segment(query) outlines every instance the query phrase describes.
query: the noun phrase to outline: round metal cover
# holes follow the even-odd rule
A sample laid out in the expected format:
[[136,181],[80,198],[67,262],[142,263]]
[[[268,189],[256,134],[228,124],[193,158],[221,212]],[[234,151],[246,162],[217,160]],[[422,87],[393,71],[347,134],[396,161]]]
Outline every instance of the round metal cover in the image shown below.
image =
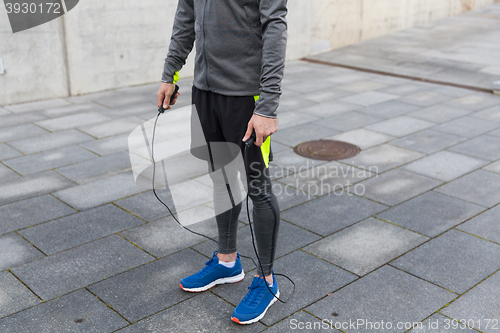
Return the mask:
[[301,156],[317,160],[324,160],[329,161],[346,159],[352,157],[356,155],[360,152],[360,148],[352,144],[345,142],[341,141],[329,140],[316,140],[302,143],[294,148],[294,152]]

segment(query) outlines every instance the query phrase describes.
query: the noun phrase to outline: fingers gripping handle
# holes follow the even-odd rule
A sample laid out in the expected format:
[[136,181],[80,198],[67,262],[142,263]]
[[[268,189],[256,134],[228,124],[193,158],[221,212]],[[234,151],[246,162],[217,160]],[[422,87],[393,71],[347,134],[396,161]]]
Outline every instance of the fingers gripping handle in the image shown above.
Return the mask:
[[[177,85],[175,85],[175,89],[170,98],[170,102],[168,103],[172,103],[175,98],[175,97],[179,90],[179,86]],[[160,113],[164,113],[165,111],[164,107],[163,109],[163,104],[158,108],[158,112]]]
[[245,143],[247,147],[250,147],[252,143],[254,143],[256,139],[256,136],[255,131],[253,131],[249,139],[246,140]]

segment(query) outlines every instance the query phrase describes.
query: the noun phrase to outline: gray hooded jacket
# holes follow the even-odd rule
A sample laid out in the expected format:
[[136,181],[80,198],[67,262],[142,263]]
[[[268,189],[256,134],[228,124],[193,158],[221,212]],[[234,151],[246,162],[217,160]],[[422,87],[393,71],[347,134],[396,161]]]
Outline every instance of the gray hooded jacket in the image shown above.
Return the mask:
[[173,83],[178,79],[178,72],[184,64],[196,41],[195,75],[193,84],[196,88],[230,96],[260,96],[256,103],[255,114],[275,118],[281,92],[281,82],[284,70],[287,33],[287,0],[179,0],[175,18],[169,51],[165,62],[162,82]]

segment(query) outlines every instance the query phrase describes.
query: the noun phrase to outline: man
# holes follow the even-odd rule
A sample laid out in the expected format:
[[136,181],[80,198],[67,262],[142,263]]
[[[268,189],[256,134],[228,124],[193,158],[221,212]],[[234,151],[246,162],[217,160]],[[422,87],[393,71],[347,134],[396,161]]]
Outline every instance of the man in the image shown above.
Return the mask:
[[[285,61],[287,0],[179,0],[170,45],[158,94],[158,105],[167,109],[179,72],[196,42],[195,74],[192,91],[192,101],[198,113],[206,142],[229,142],[239,145],[243,153],[246,140],[255,132],[255,144],[248,148],[248,162],[251,166],[247,174],[251,185],[248,190],[254,206],[253,219],[259,256],[263,270],[259,267],[247,294],[233,312],[231,319],[239,324],[249,324],[260,320],[276,299],[273,294],[279,297],[278,286],[272,270],[274,260],[279,222],[279,207],[272,190],[267,163],[273,158],[270,149],[270,137],[278,128],[276,111],[278,107]],[[180,285],[183,290],[194,292],[204,291],[218,284],[243,281],[244,275],[239,254],[236,250],[236,234],[241,203],[216,217],[219,235],[219,245],[213,256],[199,272],[183,279]],[[217,198],[227,191],[225,183],[212,178],[214,185],[214,204],[217,205]],[[177,96],[170,105],[175,104]]]

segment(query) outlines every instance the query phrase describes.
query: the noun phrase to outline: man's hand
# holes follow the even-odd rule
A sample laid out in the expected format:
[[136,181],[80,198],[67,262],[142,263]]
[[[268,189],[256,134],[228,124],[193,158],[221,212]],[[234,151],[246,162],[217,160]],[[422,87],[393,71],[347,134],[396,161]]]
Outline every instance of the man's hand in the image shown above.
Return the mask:
[[158,92],[157,97],[158,103],[157,101],[157,106],[160,107],[163,103],[163,108],[166,110],[170,109],[169,105],[173,105],[175,104],[180,93],[177,93],[174,100],[170,104],[169,102],[172,95],[175,90],[175,84],[161,82]]
[[267,139],[267,137],[274,133],[278,130],[278,118],[270,118],[254,114],[250,120],[248,124],[247,130],[243,139],[244,142],[249,139],[253,131],[255,130],[256,136],[255,144],[258,146],[262,146],[263,142]]

